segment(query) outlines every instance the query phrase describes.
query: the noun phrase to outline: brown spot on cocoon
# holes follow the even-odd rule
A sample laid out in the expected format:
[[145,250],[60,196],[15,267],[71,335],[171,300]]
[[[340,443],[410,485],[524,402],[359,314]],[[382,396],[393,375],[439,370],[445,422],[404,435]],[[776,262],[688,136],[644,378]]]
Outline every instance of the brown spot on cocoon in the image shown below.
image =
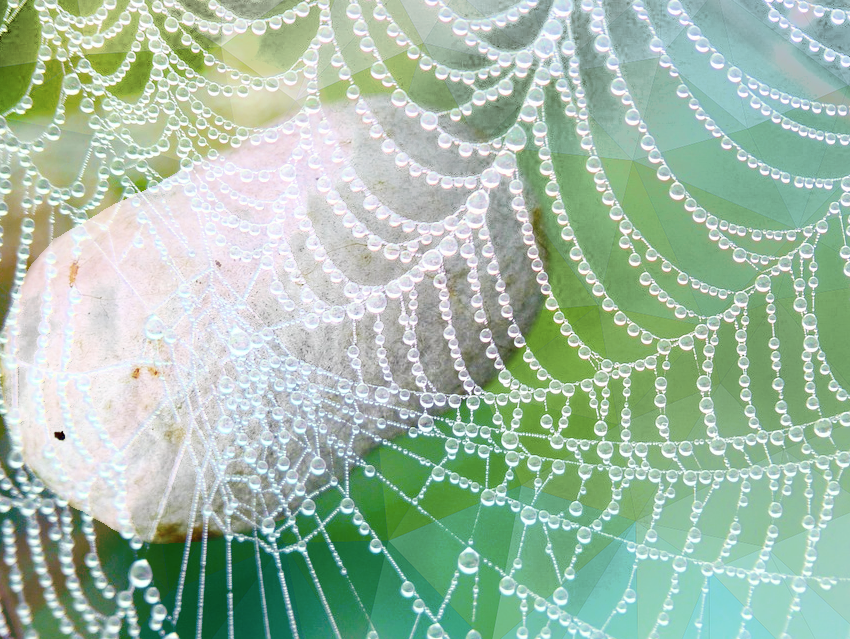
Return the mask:
[[159,377],[159,371],[155,367],[151,366],[143,367],[138,367],[134,368],[130,376],[134,379],[138,379],[142,371],[143,370],[147,371],[151,376],[155,377]]
[[182,443],[186,436],[186,431],[178,422],[165,429],[162,437],[170,444],[177,444]]
[[[170,543],[185,542],[187,534],[185,526],[175,524],[159,524],[156,531],[153,541],[156,543]],[[191,541],[200,541],[203,536],[203,527],[196,526],[192,528]]]

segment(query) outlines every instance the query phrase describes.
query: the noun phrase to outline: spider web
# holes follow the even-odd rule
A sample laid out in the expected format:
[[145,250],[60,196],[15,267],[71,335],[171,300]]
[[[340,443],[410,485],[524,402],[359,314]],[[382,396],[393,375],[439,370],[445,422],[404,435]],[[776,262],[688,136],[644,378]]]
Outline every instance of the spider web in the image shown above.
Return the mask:
[[[0,128],[0,189],[10,303],[4,333],[4,453],[0,635],[14,637],[593,637],[849,637],[846,532],[848,444],[846,315],[848,303],[846,75],[850,64],[844,10],[801,2],[524,2],[496,7],[375,1],[236,6],[135,0],[83,5],[38,0],[5,4],[0,54],[8,84]],[[103,266],[119,273],[140,258],[167,294],[161,307],[139,309],[145,337],[136,353],[69,376],[56,368],[83,320],[63,310],[81,302],[73,287],[55,287],[53,238],[84,248],[100,241],[90,229],[112,233],[117,217],[80,228],[90,216],[128,195],[115,210],[134,212],[125,245],[104,250]],[[155,415],[187,428],[181,472],[193,472],[196,488],[176,513],[157,503],[150,531],[133,529],[129,469],[89,389],[139,361],[171,367]],[[54,492],[71,457],[54,444],[37,460],[24,458],[27,432],[58,429],[45,415],[73,399],[61,422],[81,461],[116,492],[109,528],[85,512],[86,491]],[[358,282],[339,242],[365,247],[394,275],[380,282]],[[42,254],[30,271],[48,293],[20,312],[26,265]],[[184,543],[148,543],[168,516],[178,517]],[[376,196],[382,172],[420,190]],[[250,151],[268,144],[282,149],[274,165],[258,166]],[[358,163],[337,138],[354,127],[352,148],[376,161]],[[84,423],[116,457],[97,458]],[[521,326],[521,309],[543,306],[533,326]],[[391,367],[386,352],[402,343],[407,360]],[[441,330],[416,333],[426,318]],[[135,438],[162,423],[142,423]]]

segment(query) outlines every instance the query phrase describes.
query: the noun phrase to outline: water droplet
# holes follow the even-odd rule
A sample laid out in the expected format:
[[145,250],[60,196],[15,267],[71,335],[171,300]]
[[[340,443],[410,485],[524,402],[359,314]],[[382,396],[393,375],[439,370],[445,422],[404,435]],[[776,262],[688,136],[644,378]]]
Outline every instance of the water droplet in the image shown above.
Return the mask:
[[489,196],[486,190],[480,189],[473,193],[467,198],[466,205],[468,211],[472,213],[484,213],[488,210],[490,201]]
[[82,89],[81,81],[76,73],[68,73],[63,80],[63,91],[68,95],[77,95]]
[[513,431],[507,431],[502,434],[501,439],[501,443],[504,448],[508,450],[514,450],[518,446],[519,440],[518,435]]
[[514,124],[505,137],[505,146],[511,151],[517,152],[523,150],[527,141],[527,137],[525,131],[519,124]]
[[594,45],[596,49],[599,53],[605,53],[611,50],[611,40],[609,36],[605,34],[600,34],[595,40]]
[[724,68],[725,64],[725,59],[723,55],[717,52],[715,52],[710,58],[710,65],[716,70],[720,70]]
[[72,197],[76,198],[80,198],[84,196],[86,192],[85,185],[81,182],[78,181],[73,184],[70,189],[70,193]]
[[569,598],[568,591],[562,587],[557,587],[553,593],[553,599],[556,604],[563,606],[567,603]]
[[262,520],[261,525],[262,530],[264,534],[269,534],[273,532],[275,527],[275,523],[274,519],[270,517],[267,517]]
[[717,456],[721,456],[725,453],[726,447],[726,441],[719,437],[715,437],[710,441],[709,448],[711,453]]
[[424,253],[420,264],[423,270],[427,272],[433,272],[438,271],[443,261],[442,255],[440,251],[436,249],[430,249]]
[[677,201],[681,201],[687,194],[685,187],[679,182],[674,182],[670,187],[669,194],[672,199]]
[[819,341],[817,337],[813,335],[810,335],[804,338],[803,347],[807,352],[812,353],[818,351],[819,347]]
[[35,183],[35,190],[37,194],[42,195],[47,195],[51,190],[51,186],[49,180],[41,176]]
[[807,582],[805,578],[800,576],[796,576],[791,579],[791,587],[794,592],[798,594],[803,594],[807,589]]
[[158,340],[162,338],[164,333],[164,324],[156,315],[152,315],[148,319],[145,326],[145,334],[147,339],[152,340]]
[[505,576],[500,580],[499,589],[502,594],[506,596],[512,595],[516,590],[517,583],[513,578],[509,576]]
[[141,559],[136,561],[131,565],[129,573],[130,582],[133,587],[139,589],[143,589],[150,585],[153,577],[152,569],[149,563],[146,559]]
[[516,157],[512,152],[502,150],[498,155],[494,161],[493,166],[500,174],[506,177],[512,175],[516,167]]
[[157,69],[162,70],[166,69],[169,65],[169,61],[168,56],[161,52],[159,52],[153,55],[152,62],[153,67]]
[[228,345],[230,352],[237,357],[243,357],[250,351],[251,347],[250,338],[246,332],[237,327],[231,328],[231,333]]
[[479,555],[472,547],[467,547],[458,555],[458,568],[463,574],[472,575],[478,572],[480,559]]
[[307,516],[311,516],[315,514],[316,510],[316,505],[313,500],[308,498],[303,501],[301,505],[300,510],[301,514]]
[[539,59],[544,60],[550,57],[555,53],[556,47],[555,43],[550,39],[546,37],[542,37],[535,40],[534,49],[535,54]]
[[219,392],[224,395],[228,395],[234,391],[235,387],[235,383],[231,377],[224,375],[219,379],[218,386]]
[[284,233],[282,222],[274,221],[268,224],[267,230],[267,234],[270,239],[276,240],[282,237]]
[[500,180],[500,172],[494,168],[489,168],[481,173],[481,183],[485,188],[492,189],[498,187]]
[[420,124],[423,129],[427,131],[432,131],[437,128],[438,123],[438,119],[436,114],[430,111],[425,111],[420,118]]
[[314,457],[310,464],[310,470],[313,475],[319,476],[323,475],[326,471],[326,462],[320,457]]
[[552,6],[552,10],[555,16],[562,18],[568,17],[571,13],[573,8],[572,0],[555,0]]
[[438,247],[439,251],[444,257],[448,257],[452,256],[456,254],[458,250],[458,244],[456,239],[452,236],[447,236],[443,238]]
[[366,301],[366,310],[374,314],[380,314],[386,309],[387,303],[387,299],[384,293],[380,292],[374,292]]
[[826,438],[830,436],[832,432],[832,424],[830,420],[826,418],[821,418],[815,422],[814,431],[817,436],[821,438]]
[[770,290],[771,286],[771,281],[768,275],[763,274],[758,276],[755,283],[755,287],[758,292],[762,293],[766,293]]
[[537,520],[537,513],[536,509],[530,506],[525,506],[522,510],[520,514],[520,518],[523,524],[528,526],[534,524]]

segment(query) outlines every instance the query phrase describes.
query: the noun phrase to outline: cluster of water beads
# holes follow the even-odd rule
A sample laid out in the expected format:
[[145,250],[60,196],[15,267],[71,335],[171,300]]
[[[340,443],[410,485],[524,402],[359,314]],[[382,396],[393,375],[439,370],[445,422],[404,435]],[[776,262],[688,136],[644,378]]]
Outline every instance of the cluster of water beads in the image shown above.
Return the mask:
[[[481,394],[483,405],[501,409],[508,405],[517,405],[516,411],[491,431],[479,428],[475,436],[469,434],[469,428],[475,424],[463,425],[460,420],[437,420],[437,428],[422,423],[420,435],[444,438],[448,466],[453,457],[501,455],[510,468],[522,466],[545,483],[545,478],[563,475],[569,467],[584,484],[595,476],[608,476],[611,483],[611,501],[608,509],[594,521],[577,522],[583,516],[581,493],[566,510],[569,513],[550,513],[531,504],[507,496],[507,485],[514,471],[507,470],[504,482],[483,487],[478,482],[442,467],[437,461],[426,457],[416,457],[419,462],[432,466],[431,477],[442,474],[451,484],[480,494],[481,505],[488,507],[510,507],[525,527],[547,527],[562,533],[572,532],[578,544],[575,551],[559,546],[560,554],[552,550],[553,563],[568,558],[571,567],[579,556],[579,549],[591,543],[595,537],[608,535],[604,523],[617,513],[624,490],[634,481],[648,481],[658,485],[658,509],[653,511],[653,525],[664,516],[664,500],[680,485],[709,487],[719,493],[726,486],[737,483],[741,488],[740,504],[747,492],[742,489],[747,481],[777,483],[776,491],[793,494],[787,479],[801,473],[811,486],[815,470],[805,461],[789,466],[769,465],[765,471],[749,462],[747,449],[773,446],[780,452],[787,436],[790,441],[807,441],[808,437],[833,442],[834,453],[816,454],[809,443],[804,444],[803,452],[812,456],[814,466],[825,478],[830,477],[823,493],[820,524],[804,519],[803,526],[809,531],[809,548],[815,548],[817,537],[814,533],[830,520],[823,514],[831,510],[833,485],[850,459],[832,439],[832,427],[850,423],[847,413],[824,415],[819,410],[815,383],[815,368],[829,380],[830,389],[838,398],[846,399],[846,394],[826,364],[824,352],[819,350],[816,314],[808,310],[806,297],[812,305],[815,298],[817,283],[800,276],[795,307],[806,335],[803,345],[804,374],[807,387],[811,384],[806,406],[815,413],[808,422],[792,422],[787,410],[780,412],[780,428],[763,428],[750,401],[746,399],[750,364],[747,360],[747,309],[752,298],[765,297],[768,319],[772,327],[777,322],[771,286],[772,279],[797,270],[812,269],[819,238],[833,231],[826,225],[826,218],[808,227],[790,230],[748,228],[721,220],[705,212],[677,180],[652,142],[649,130],[641,131],[651,161],[660,158],[658,178],[664,181],[673,180],[670,196],[674,200],[684,202],[685,209],[697,223],[706,224],[720,248],[729,250],[735,262],[748,262],[764,270],[755,283],[743,291],[720,287],[690,276],[675,265],[675,260],[667,258],[649,244],[646,238],[626,215],[617,199],[607,195],[613,191],[602,170],[603,162],[597,154],[591,140],[586,149],[589,155],[588,170],[592,172],[604,201],[624,239],[623,248],[629,255],[629,263],[637,267],[646,263],[634,249],[634,241],[645,246],[645,261],[660,262],[662,274],[675,274],[677,283],[725,300],[734,300],[727,311],[717,316],[706,316],[676,301],[647,270],[641,273],[640,281],[659,302],[676,312],[677,317],[697,318],[699,326],[675,340],[650,332],[624,314],[585,258],[559,192],[546,126],[550,119],[543,109],[540,95],[554,88],[565,104],[565,113],[576,120],[576,130],[582,138],[589,138],[588,100],[582,87],[579,73],[581,61],[576,57],[572,33],[573,6],[568,2],[555,2],[551,7],[551,18],[543,22],[541,37],[535,39],[532,46],[516,53],[504,52],[484,42],[482,35],[523,19],[523,16],[536,9],[536,3],[523,3],[511,10],[483,19],[469,20],[440,5],[438,20],[451,25],[451,31],[468,46],[479,51],[496,63],[484,74],[474,74],[434,63],[397,34],[396,44],[407,48],[409,57],[418,61],[418,69],[457,84],[473,86],[499,76],[503,69],[509,74],[494,87],[482,88],[477,96],[475,91],[468,102],[449,113],[436,113],[411,106],[409,115],[425,130],[441,130],[441,144],[455,148],[461,156],[476,153],[485,157],[492,152],[497,162],[506,155],[498,151],[503,148],[515,152],[533,145],[537,147],[541,174],[551,178],[547,192],[555,197],[551,207],[563,229],[561,239],[570,247],[569,254],[595,295],[602,299],[602,308],[613,314],[617,326],[625,327],[627,333],[643,343],[657,348],[657,354],[631,362],[614,362],[593,351],[570,326],[545,278],[538,279],[547,301],[547,309],[552,311],[564,337],[582,358],[594,362],[600,372],[591,378],[571,382],[556,379],[546,371],[529,349],[527,363],[538,372],[538,379],[549,386],[532,388],[520,382],[504,367],[499,379],[504,384],[506,391],[494,394],[474,387],[468,390]],[[707,436],[684,441],[671,441],[669,421],[656,420],[659,434],[666,441],[630,442],[628,392],[632,378],[640,374],[655,376],[656,405],[663,409],[666,404],[667,373],[671,369],[670,353],[675,350],[692,351],[696,357],[700,344],[704,358],[700,364],[701,373],[696,382]],[[724,437],[718,425],[710,396],[712,387],[712,360],[720,345],[718,333],[724,324],[734,324],[741,372],[741,399],[746,403],[745,414],[751,425],[755,424],[752,432],[745,436]],[[570,415],[563,418],[564,426],[548,423],[546,434],[553,450],[551,455],[530,454],[523,449],[525,443],[534,441],[531,432],[525,433],[521,426],[524,404],[543,404],[560,396],[577,403],[576,393],[596,403],[599,418],[596,434],[601,440],[564,437]],[[487,102],[517,97],[513,79],[527,76],[533,68],[533,85],[523,98],[525,102],[519,118],[532,132],[530,137],[525,126],[514,126],[503,135],[486,143],[474,145],[439,129],[442,116],[453,120],[474,112]],[[830,577],[745,571],[689,557],[699,548],[700,536],[698,526],[690,533],[682,554],[665,553],[652,546],[658,537],[653,526],[647,533],[644,543],[626,543],[630,552],[635,552],[636,563],[649,560],[669,562],[675,572],[686,572],[693,565],[705,574],[727,574],[749,580],[754,573],[764,583],[787,581],[797,595],[802,595],[809,583],[826,587],[834,585]],[[226,94],[228,87],[197,75],[174,53],[164,51],[154,60],[153,82],[146,88],[143,104],[176,105],[198,99],[197,92],[204,89],[214,96],[217,91]],[[311,5],[303,3],[279,16],[250,21],[237,18],[219,6],[209,7],[224,20],[222,23],[200,19],[193,13],[183,10],[179,19],[169,16],[163,26],[169,34],[185,28],[197,28],[200,32],[223,35],[251,32],[260,37],[266,29],[281,29],[283,24],[294,24],[299,18],[305,18]],[[382,238],[381,233],[374,233],[376,249],[388,258],[416,264],[424,271],[439,271],[439,254],[420,250],[426,236],[441,237],[435,230],[382,208],[374,208],[376,224],[399,228],[407,234],[416,233],[414,238],[397,247]],[[506,596],[518,596],[526,607],[544,614],[551,620],[571,630],[603,632],[604,629],[590,629],[587,624],[563,612],[567,603],[567,588],[560,586],[552,592],[533,596],[519,578],[507,574],[499,578],[499,591]],[[460,180],[455,176],[446,176],[417,165],[415,160],[405,162],[404,151],[398,150],[383,132],[376,132],[386,142],[385,152],[394,155],[412,176],[417,173],[437,188],[463,188],[472,192],[467,202],[467,222],[471,228],[479,227],[478,216],[481,208],[475,201],[483,191],[478,190],[483,182],[492,178],[483,176]],[[77,44],[66,14],[48,1],[36,7],[48,24],[56,24],[56,32],[43,31],[45,37],[52,35],[53,40],[67,38],[69,51],[83,53],[103,46],[102,44],[117,34],[123,19],[100,34],[103,40],[83,36]],[[98,106],[108,115],[102,120],[117,129],[122,120],[107,117],[117,99],[96,101],[98,94],[117,84],[132,64],[123,64],[112,78],[93,74],[92,87],[81,83],[79,75],[68,74],[63,85],[65,95],[91,92],[92,106],[80,104],[83,111]],[[808,188],[830,188],[840,179],[792,176],[760,161],[726,138],[715,124],[708,131],[739,155],[740,160],[763,175],[770,175],[784,185],[793,181],[795,186]],[[391,287],[377,293],[351,288],[352,305],[345,307],[346,319],[361,320],[367,312],[379,318],[386,305],[386,297],[403,297],[408,303],[410,290],[399,280],[398,292]],[[312,46],[296,67],[277,78],[258,79],[240,72],[236,94],[255,89],[274,89],[276,82],[295,87],[301,74],[308,81],[316,69],[318,59]],[[741,232],[758,241],[759,236],[795,242],[803,235],[804,243],[780,255],[745,251],[742,261],[740,251],[722,232],[741,236]],[[320,299],[288,300],[280,289],[282,309],[292,312],[304,307],[303,321],[309,324],[325,321],[338,322],[343,306],[324,308]],[[511,572],[508,566],[493,566],[475,548],[475,540],[458,542],[457,569],[460,575],[471,577],[482,572],[482,568]],[[54,198],[53,207],[83,196],[76,184],[68,190],[42,183],[44,176],[28,170],[29,182],[36,194],[33,205]],[[599,54],[614,54],[611,36],[606,31],[603,5],[583,1],[580,9],[592,17],[590,24]],[[270,131],[241,129],[220,116],[214,117],[209,109],[201,106],[200,118],[212,118],[222,133],[215,132],[222,141],[231,131],[234,139],[245,142],[253,135],[297,135],[297,129]],[[360,50],[377,56],[375,65],[381,65],[379,49],[366,26],[366,12],[358,4],[351,4],[346,17],[354,23],[354,33],[360,39]],[[427,637],[443,637],[444,631],[434,611],[416,596],[416,586],[408,580],[402,582],[400,596],[411,599],[414,612],[431,617],[433,623],[428,624]],[[609,440],[606,408],[615,382],[622,382],[622,394],[627,403],[617,419],[623,428],[617,433],[622,441]],[[131,156],[157,152],[158,147],[133,148],[126,158],[100,158],[112,175],[121,175],[134,162],[152,177],[155,175],[145,167],[144,161]],[[188,119],[179,123],[171,132],[188,131],[191,145],[180,147],[186,158],[192,158],[192,144],[198,144],[197,151],[204,151],[199,141],[214,128],[205,129]],[[710,470],[685,467],[696,451],[705,447],[732,468]],[[236,358],[248,354],[251,339],[245,332],[231,337],[231,351]],[[777,394],[777,409],[784,400],[781,356],[771,360],[777,378],[772,385]],[[320,17],[318,41],[336,45],[334,32],[326,29],[331,25],[330,14]],[[446,216],[443,240],[453,237],[463,255],[463,247],[471,245],[458,238],[458,229],[448,228],[459,223]],[[615,613],[624,613],[636,602],[633,583],[624,592]],[[121,118],[150,117],[151,111],[140,106],[121,106]],[[669,61],[670,55],[650,37],[649,46],[659,54],[663,66],[675,77],[676,69]],[[721,54],[700,40],[695,31],[698,52],[704,49],[715,68],[723,68],[717,55]],[[143,564],[133,564],[129,581],[139,589],[146,578]],[[77,28],[96,26],[106,18],[102,14],[87,18],[74,18],[71,22]],[[381,3],[374,3],[373,20],[389,22],[387,32],[394,23]],[[634,105],[628,105],[625,121],[630,126],[643,126],[640,114]],[[149,44],[158,42],[161,49],[165,42],[148,34],[157,29],[147,19],[139,21]],[[372,66],[372,75],[394,86],[395,80],[385,66]],[[621,98],[629,97],[624,77],[618,75],[610,86]],[[342,514],[358,518],[356,505],[346,496],[340,503]],[[369,542],[370,551],[392,557],[385,544],[373,536]],[[724,545],[731,547],[740,533],[740,524],[731,523]],[[773,525],[767,531],[763,551],[769,557],[772,547],[770,540],[779,534]],[[338,66],[339,76],[353,87],[357,86],[344,62]],[[6,151],[12,159],[29,144],[14,140]],[[168,69],[185,74],[181,79],[178,75],[172,88],[158,88],[164,79],[170,84]],[[246,254],[235,246],[234,257],[260,262],[261,255]],[[392,477],[384,477],[373,468],[365,473],[391,487]],[[748,99],[756,88],[762,96],[765,90],[772,99],[772,91],[764,85],[747,85]],[[312,500],[305,501],[299,515],[311,517],[315,512]],[[778,501],[772,501],[768,513],[773,519],[781,520]],[[680,467],[678,470],[661,469],[663,459],[673,459]],[[207,64],[223,74],[235,71],[223,63]],[[658,628],[663,627],[673,607],[658,614]],[[679,3],[670,3],[670,13],[685,19]],[[83,212],[93,210],[100,200],[96,198],[78,208]],[[708,112],[698,103],[691,106],[698,119]],[[132,2],[130,8],[149,16],[142,2]],[[218,427],[221,433],[232,433],[235,427],[223,421]],[[238,199],[238,192],[221,192],[221,200]],[[249,206],[274,207],[274,202],[246,202]],[[475,257],[485,264],[493,260],[470,251],[468,258]],[[25,98],[18,106],[18,113],[28,112],[29,104]],[[246,178],[263,180],[262,172],[246,172]],[[742,462],[729,464],[733,451],[739,451]],[[265,533],[274,530],[265,517],[260,526]],[[646,13],[641,14],[641,3],[632,5],[652,29]],[[229,381],[222,379],[219,391],[228,395]],[[452,407],[460,397],[447,397],[441,403]],[[407,108],[409,105],[416,105],[398,96],[397,106]],[[676,579],[670,579],[671,601],[678,587]],[[830,207],[828,217],[841,216],[838,206]],[[163,13],[177,5],[166,4],[152,10]],[[685,88],[678,92],[683,99],[695,100]],[[779,341],[774,331],[770,343],[776,340],[776,348],[770,347],[779,356]],[[115,138],[95,136],[95,140],[105,143]],[[321,245],[314,242],[310,246],[320,255]],[[317,259],[333,271],[332,261]],[[358,91],[349,90],[349,98],[358,99]],[[346,213],[342,205],[338,211],[344,223]],[[568,579],[570,567],[558,571]],[[424,396],[422,389],[411,389],[414,395]],[[373,390],[376,399],[385,393],[380,389]],[[515,211],[519,217],[525,214],[522,205]],[[736,74],[727,74],[732,82],[740,80]],[[329,403],[328,413],[341,408]],[[214,186],[204,194],[217,196]],[[779,481],[784,473],[787,481],[780,488]],[[20,499],[16,508],[29,508]],[[701,509],[693,508],[698,523]],[[351,184],[356,186],[356,174],[351,175]],[[173,93],[160,99],[158,92]],[[622,467],[611,460],[622,458]],[[742,620],[753,614],[742,611]],[[846,135],[836,139],[845,145]],[[352,362],[360,355],[352,350]],[[267,227],[270,237],[278,232]],[[470,631],[470,639],[477,636],[477,631]],[[161,615],[158,607],[151,618]],[[24,607],[17,612],[26,618]],[[57,126],[61,125],[64,115],[57,119]],[[365,524],[360,514],[358,527]],[[794,97],[786,101],[793,108]],[[352,232],[358,232],[358,226],[352,225]],[[811,504],[815,495],[806,496]],[[834,108],[840,117],[841,106]],[[51,131],[45,140],[56,135]],[[826,133],[823,141],[830,143]],[[37,69],[34,84],[38,84]],[[813,133],[819,139],[819,129]],[[191,135],[193,125],[197,134]],[[357,403],[366,398],[358,396]],[[830,116],[828,106],[823,109]],[[498,264],[493,268],[498,275]],[[324,12],[326,7],[317,5]]]
[[[845,69],[850,67],[850,56],[827,46],[807,33],[804,29],[797,26],[797,20],[790,20],[772,5],[780,3],[770,0],[764,0],[765,7],[769,7],[767,17],[770,22],[776,24],[790,42],[794,44],[804,44],[811,56],[819,55],[827,64]],[[805,18],[807,14],[812,16],[818,21],[825,21],[827,15],[830,23],[835,26],[842,26],[848,17],[845,9],[826,7],[815,3],[799,2],[781,2],[785,7],[796,11]]]
[[[778,90],[747,75],[745,84],[744,73],[736,66],[727,64],[725,58],[711,43],[694,23],[677,0],[668,3],[668,13],[677,19],[678,23],[687,28],[687,38],[694,42],[694,48],[698,53],[708,56],[712,68],[716,71],[726,71],[726,78],[733,85],[737,85],[736,91],[739,97],[750,98],[749,105],[769,117],[772,123],[797,133],[802,137],[824,142],[830,146],[838,142],[843,146],[850,144],[850,136],[801,125],[753,94],[756,89],[761,96],[780,103],[780,107],[787,107],[829,116],[847,115],[847,106],[831,104],[802,98]],[[768,176],[785,184],[793,182],[796,187],[809,189],[816,188],[832,189],[835,182],[843,180],[848,176],[827,178],[793,175],[766,163],[747,151],[727,135],[714,120],[708,117],[698,101],[691,93],[686,85],[682,84],[677,90],[677,96],[689,100],[689,107],[695,111],[695,118],[704,121],[706,129],[715,137],[721,139],[722,148],[736,153],[738,160],[744,163],[751,169],[757,169],[761,175]],[[639,5],[633,5],[639,16],[648,25],[652,38],[650,48],[659,55],[672,78],[678,77],[678,72],[657,33],[648,13]]]

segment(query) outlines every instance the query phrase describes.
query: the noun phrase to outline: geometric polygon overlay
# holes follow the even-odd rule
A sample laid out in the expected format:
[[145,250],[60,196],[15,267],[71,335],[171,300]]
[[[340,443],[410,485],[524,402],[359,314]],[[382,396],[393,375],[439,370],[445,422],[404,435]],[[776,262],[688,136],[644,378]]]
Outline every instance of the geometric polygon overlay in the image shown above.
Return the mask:
[[[3,475],[0,479],[0,636],[7,637],[640,637],[850,637],[850,568],[848,508],[850,341],[845,337],[850,298],[847,11],[811,3],[568,0],[479,3],[388,1],[241,3],[114,0],[99,2],[6,1],[0,5],[0,214],[3,232]],[[107,331],[89,343],[84,367],[63,359],[85,332],[86,287],[108,280],[65,257],[96,244],[112,280],[147,286],[163,298],[155,310],[138,299],[101,308],[143,328],[132,352],[104,362],[120,339]],[[158,501],[141,528],[131,449],[165,424],[174,447],[157,449],[165,496],[178,479],[191,488],[183,508]],[[124,372],[153,389],[132,400],[115,389]],[[135,399],[149,408],[120,440],[113,417],[141,414]],[[372,279],[356,277],[356,248],[366,249]],[[93,216],[126,196],[117,208],[113,218]]]

